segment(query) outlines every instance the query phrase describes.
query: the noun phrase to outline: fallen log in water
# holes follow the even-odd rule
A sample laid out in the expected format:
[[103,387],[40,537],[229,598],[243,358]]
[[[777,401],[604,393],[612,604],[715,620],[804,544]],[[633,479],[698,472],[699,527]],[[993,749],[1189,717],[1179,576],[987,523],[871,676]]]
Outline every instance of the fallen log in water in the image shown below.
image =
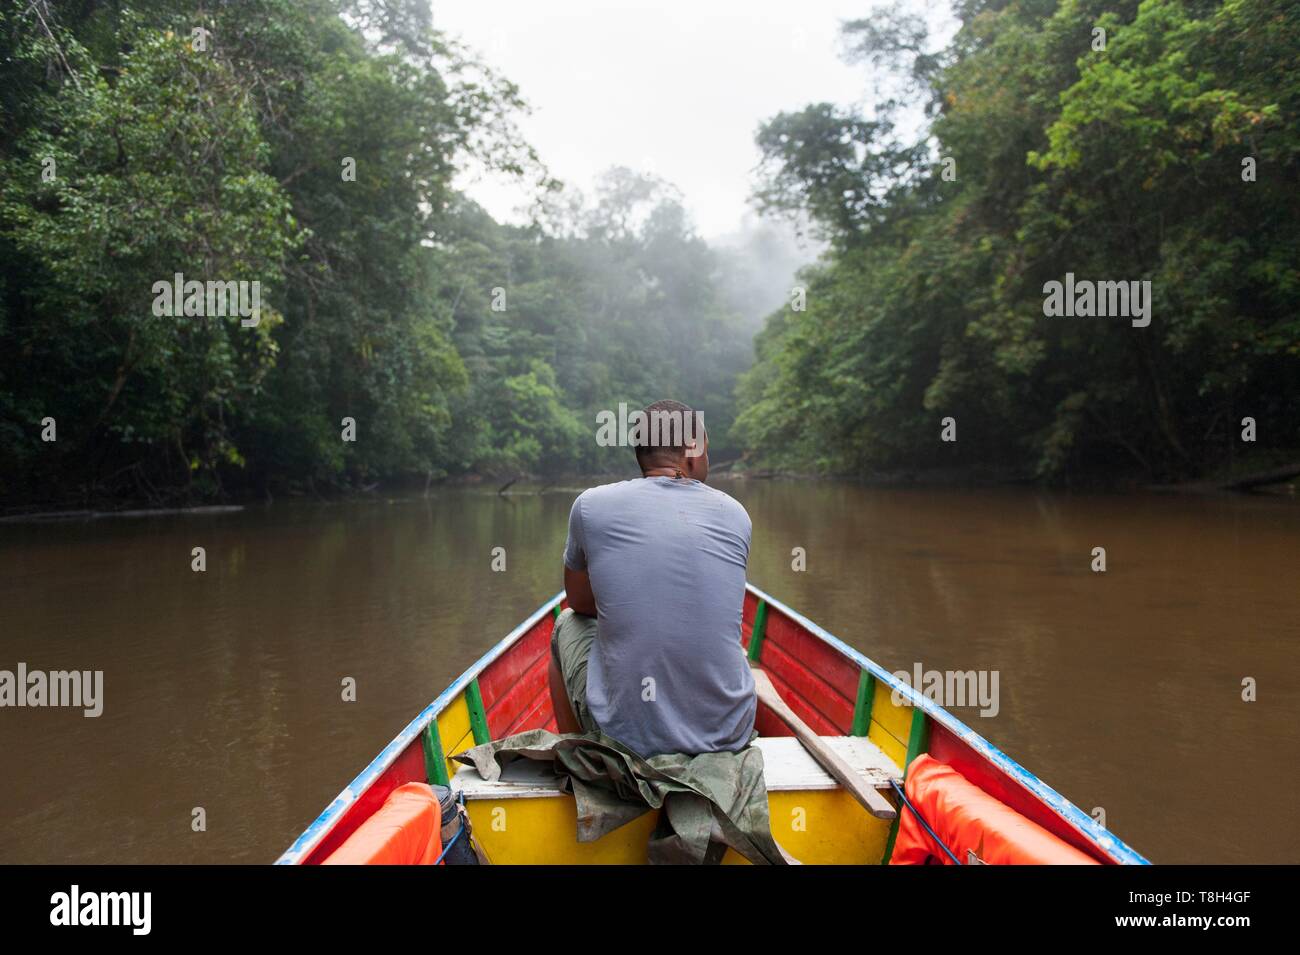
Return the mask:
[[1209,493],[1227,491],[1246,492],[1259,488],[1284,483],[1300,476],[1300,462],[1294,462],[1287,465],[1226,479],[1188,482],[1179,484],[1150,486],[1149,490],[1191,493]]
[[179,515],[199,516],[243,511],[244,505],[215,505],[184,508],[166,508],[111,511],[95,511],[87,510],[44,512],[12,515],[0,517],[0,523],[42,522],[88,520],[96,520],[106,518],[134,518]]

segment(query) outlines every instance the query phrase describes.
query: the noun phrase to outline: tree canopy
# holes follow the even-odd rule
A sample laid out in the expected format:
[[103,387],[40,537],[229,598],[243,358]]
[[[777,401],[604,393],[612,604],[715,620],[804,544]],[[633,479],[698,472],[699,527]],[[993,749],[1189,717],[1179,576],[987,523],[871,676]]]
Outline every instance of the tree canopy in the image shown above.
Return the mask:
[[[670,186],[627,170],[611,170],[590,202],[552,180],[514,125],[526,106],[518,88],[430,27],[427,3],[420,0],[243,0],[211,6],[167,0],[53,4],[25,0],[0,4],[0,467],[0,496],[14,503],[140,496],[155,501],[367,485],[381,479],[585,471],[631,467],[631,452],[595,446],[595,411],[679,394],[705,410],[725,451],[736,379],[751,353],[714,281],[715,262]],[[187,279],[260,282],[261,318],[154,315],[152,286],[179,273]],[[542,201],[532,228],[498,224],[454,188],[455,173],[468,164],[531,182]]]
[[[1172,480],[1294,457],[1300,441],[1300,20],[1284,0],[959,0],[952,41],[934,45],[922,19],[898,6],[842,24],[844,56],[871,71],[878,91],[867,110],[820,102],[774,117],[759,130],[758,210],[812,224],[827,249],[751,344],[755,308],[782,279],[757,262],[789,255],[768,237],[717,250],[701,239],[673,185],[626,168],[609,169],[586,197],[554,180],[517,129],[525,93],[433,27],[425,0],[235,0],[210,7],[180,0],[0,0],[0,501],[11,507],[130,498],[160,502],[370,486],[381,481],[628,471],[631,452],[596,445],[596,412],[673,396],[704,410],[715,458],[851,475],[933,468],[1060,481],[1082,478]],[[1151,321],[1047,315],[1047,288],[1071,281],[1149,284]],[[179,277],[194,283],[257,284],[260,314],[158,314],[155,288]],[[468,166],[527,181],[537,202],[529,226],[498,223],[456,187]]]
[[[807,310],[784,309],[770,318],[758,341],[759,362],[742,380],[739,439],[764,461],[850,473],[928,467],[995,468],[1056,480],[1087,474],[1170,480],[1229,468],[1236,455],[1262,457],[1300,448],[1300,42],[1295,6],[1280,0],[1107,0],[966,0],[956,6],[960,29],[945,49],[930,49],[923,24],[898,10],[843,26],[850,57],[893,71],[905,96],[866,115],[823,103],[773,118],[759,133],[766,173],[755,197],[768,211],[809,213],[833,245],[805,275]],[[1051,318],[1044,316],[1044,286],[1069,274],[1093,281],[1150,281],[1153,321],[1143,329],[1113,318]],[[917,143],[896,135],[899,105],[921,105],[929,118]],[[1243,418],[1254,418],[1258,443],[1242,443]],[[942,441],[941,420],[954,418],[956,441]]]

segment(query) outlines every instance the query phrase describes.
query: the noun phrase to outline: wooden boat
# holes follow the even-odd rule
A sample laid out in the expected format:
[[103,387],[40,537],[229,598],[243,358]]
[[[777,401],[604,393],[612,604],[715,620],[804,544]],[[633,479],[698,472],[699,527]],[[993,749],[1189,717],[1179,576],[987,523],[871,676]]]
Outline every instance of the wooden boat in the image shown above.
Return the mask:
[[[656,813],[651,812],[592,843],[576,842],[576,805],[538,765],[524,760],[511,764],[498,782],[486,782],[472,769],[448,758],[478,744],[530,729],[556,730],[547,677],[551,631],[564,602],[564,593],[555,596],[469,668],[397,735],[280,856],[278,864],[317,864],[329,857],[402,785],[413,782],[447,785],[463,793],[474,835],[491,863],[621,864],[643,862]],[[901,813],[925,814],[902,801],[893,784],[905,779],[909,766],[923,753],[956,771],[1001,813],[1028,820],[1091,861],[1106,864],[1147,864],[1145,859],[1086,814],[938,705],[853,648],[751,585],[744,602],[742,640],[750,659],[763,667],[783,700],[870,784],[889,796]],[[760,703],[756,725],[763,750],[773,836],[790,855],[804,863],[889,863],[900,823],[870,814],[822,769],[767,706]],[[744,861],[729,849],[724,862]]]

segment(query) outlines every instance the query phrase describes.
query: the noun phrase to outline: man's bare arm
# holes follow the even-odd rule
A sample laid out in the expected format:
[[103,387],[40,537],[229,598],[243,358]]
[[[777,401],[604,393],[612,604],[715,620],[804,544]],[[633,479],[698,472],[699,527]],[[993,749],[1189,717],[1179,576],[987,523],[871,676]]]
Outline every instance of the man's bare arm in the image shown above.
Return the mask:
[[597,616],[596,604],[590,581],[589,574],[585,571],[575,571],[565,565],[564,574],[564,581],[569,607],[579,614],[593,617]]

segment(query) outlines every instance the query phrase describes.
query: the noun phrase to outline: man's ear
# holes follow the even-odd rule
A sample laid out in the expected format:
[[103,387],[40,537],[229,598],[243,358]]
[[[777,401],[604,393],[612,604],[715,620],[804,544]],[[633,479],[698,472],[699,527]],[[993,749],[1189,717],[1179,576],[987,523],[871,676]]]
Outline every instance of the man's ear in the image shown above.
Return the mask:
[[684,459],[684,472],[688,475],[694,477],[699,471],[702,463],[704,459],[702,454],[692,454],[693,447],[688,446],[686,455]]

